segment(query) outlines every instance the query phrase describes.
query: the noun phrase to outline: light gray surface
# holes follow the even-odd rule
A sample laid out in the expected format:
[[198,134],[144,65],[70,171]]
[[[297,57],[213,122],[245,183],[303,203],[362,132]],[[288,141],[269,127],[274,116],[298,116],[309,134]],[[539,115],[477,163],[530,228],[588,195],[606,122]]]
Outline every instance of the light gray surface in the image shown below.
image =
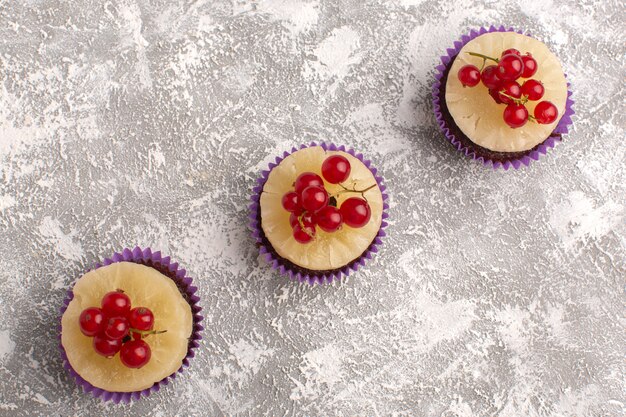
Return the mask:
[[[620,1],[498,1],[484,7],[479,1],[378,0],[62,1],[0,1],[0,415],[274,415],[619,416],[625,411],[624,374],[625,195],[624,98],[625,13]],[[80,391],[62,368],[57,348],[57,312],[66,290],[85,268],[120,248],[137,244],[160,249],[180,262],[197,280],[206,316],[204,342],[190,369],[163,391],[129,406],[105,405]],[[336,285],[310,288],[281,278],[260,259],[247,227],[248,193],[259,172],[277,153],[309,140],[326,140],[354,147],[372,159],[385,177],[391,198],[391,222],[382,252],[362,271]],[[491,171],[456,153],[436,129],[429,95],[438,56],[468,29],[492,23],[510,24],[531,31],[560,57],[572,83],[577,113],[573,132],[540,162],[518,172]]]

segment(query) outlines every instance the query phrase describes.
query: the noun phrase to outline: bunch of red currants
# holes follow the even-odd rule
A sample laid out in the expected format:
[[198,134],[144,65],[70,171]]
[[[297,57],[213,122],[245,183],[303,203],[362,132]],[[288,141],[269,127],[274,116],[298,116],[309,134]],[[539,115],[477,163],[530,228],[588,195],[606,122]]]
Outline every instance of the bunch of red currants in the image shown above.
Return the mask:
[[[537,72],[538,66],[537,62],[529,52],[523,55],[516,49],[506,49],[499,59],[476,53],[469,52],[469,54],[483,59],[483,67],[482,71],[473,65],[465,65],[459,69],[458,78],[463,86],[474,87],[482,81],[483,85],[489,89],[489,93],[496,103],[506,105],[503,115],[504,121],[512,128],[518,128],[524,126],[529,119],[541,124],[551,124],[557,119],[558,111],[555,105],[549,101],[540,101],[534,109],[534,116],[529,116],[528,111],[524,105],[529,101],[538,101],[544,96],[544,87],[540,81],[530,78]],[[497,65],[484,66],[487,60],[495,61]],[[519,78],[528,79],[522,84],[518,83]]]
[[148,308],[142,307],[131,308],[131,300],[121,289],[104,294],[101,303],[101,308],[95,307],[90,307],[83,310],[79,318],[80,331],[86,336],[93,337],[93,348],[99,354],[106,357],[112,357],[120,351],[120,360],[127,368],[140,368],[149,362],[151,355],[150,346],[142,339],[145,335],[163,333],[153,330],[154,320],[154,315]]
[[[349,189],[340,184],[348,179],[351,169],[349,161],[343,156],[339,154],[334,154],[325,159],[321,168],[323,179],[318,175],[312,172],[305,172],[299,175],[294,184],[294,191],[287,192],[282,198],[282,205],[285,210],[291,213],[289,221],[293,231],[293,236],[296,241],[303,244],[311,242],[315,238],[317,226],[324,231],[331,233],[340,229],[343,224],[355,228],[361,228],[369,222],[371,215],[371,209],[365,198],[351,197],[343,201],[338,209],[336,195],[350,192],[363,194],[373,186],[363,190]],[[334,196],[330,196],[324,186],[324,180],[331,184],[339,184],[343,189]]]

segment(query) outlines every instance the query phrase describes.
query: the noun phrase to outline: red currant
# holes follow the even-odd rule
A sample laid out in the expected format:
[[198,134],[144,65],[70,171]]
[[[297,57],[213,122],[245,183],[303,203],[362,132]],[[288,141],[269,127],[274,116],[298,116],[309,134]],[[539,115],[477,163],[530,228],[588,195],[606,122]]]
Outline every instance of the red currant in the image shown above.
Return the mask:
[[302,214],[301,219],[302,222],[305,227],[314,227],[316,224],[314,214],[312,213],[307,212],[307,213]]
[[355,228],[361,228],[369,222],[371,215],[371,210],[368,203],[364,199],[356,197],[350,197],[341,204],[340,210],[344,223],[349,226]]
[[521,88],[522,94],[528,97],[528,99],[532,101],[536,101],[542,98],[544,94],[544,89],[543,84],[539,81],[532,79],[525,81]]
[[498,76],[498,70],[497,72],[498,67],[495,65],[489,65],[482,70],[481,77],[482,83],[489,89],[497,89],[501,82],[500,78]]
[[122,339],[129,334],[129,325],[128,320],[124,317],[114,317],[108,319],[106,328],[104,333],[107,338],[112,339]]
[[501,103],[507,104],[514,103],[514,99],[512,98],[519,99],[522,94],[520,85],[515,81],[506,80],[508,81],[503,81],[498,91],[498,96]]
[[315,214],[315,219],[318,226],[323,230],[327,232],[334,232],[340,228],[343,222],[343,218],[340,210],[333,206],[330,205],[323,208]]
[[104,335],[100,334],[93,337],[93,347],[96,352],[101,355],[107,357],[113,356],[121,349],[122,345],[122,339],[110,339]]
[[537,122],[541,124],[548,124],[552,123],[557,119],[558,115],[558,111],[555,105],[548,101],[543,101],[538,103],[534,110],[534,116]]
[[82,311],[79,318],[79,323],[81,332],[86,336],[92,337],[100,333],[104,330],[105,326],[105,317],[101,309],[96,307],[91,307]]
[[285,194],[282,198],[282,205],[285,210],[289,212],[293,212],[296,211],[299,205],[298,199],[298,195],[297,193],[292,191]]
[[498,64],[498,77],[502,80],[515,80],[521,76],[524,69],[524,64],[521,57],[517,55],[513,54],[508,54],[501,57]]
[[502,102],[500,99],[499,95],[498,90],[494,89],[490,89],[489,92],[490,95],[494,100],[497,104],[501,104]]
[[521,127],[527,123],[528,117],[528,111],[524,105],[511,103],[512,104],[508,104],[504,111],[503,116],[505,122],[512,128],[517,128]]
[[298,224],[298,216],[293,213],[291,213],[289,219],[290,226],[293,228],[296,224]]
[[323,186],[323,182],[322,178],[318,175],[314,173],[310,172],[306,172],[299,175],[296,180],[294,185],[296,194],[300,195],[304,189],[310,186]]
[[307,211],[313,213],[319,210],[327,205],[329,199],[328,194],[324,188],[320,186],[309,186],[302,191],[301,196],[301,203],[303,208]]
[[479,84],[481,79],[480,72],[476,66],[472,65],[466,65],[461,67],[458,73],[458,78],[461,83],[464,87],[466,86],[473,87]]
[[127,368],[140,368],[147,364],[151,357],[151,350],[148,344],[143,340],[132,340],[123,345],[120,352],[120,360]]
[[117,317],[115,316],[125,317],[129,312],[131,307],[131,303],[129,297],[121,290],[118,290],[107,293],[102,299],[102,309],[105,315],[109,317]]
[[530,53],[528,53],[521,57],[523,64],[523,71],[521,77],[525,78],[529,78],[533,76],[536,72],[538,68],[537,62]]
[[293,237],[298,243],[305,244],[310,242],[314,239],[315,235],[315,227],[309,226],[305,226],[304,229],[298,224],[293,227]]
[[351,167],[348,159],[341,155],[337,154],[330,156],[326,158],[322,165],[322,175],[326,181],[332,184],[337,184],[347,180],[351,171]]
[[152,330],[154,323],[154,316],[151,310],[145,307],[136,307],[131,310],[128,317],[128,320],[131,328],[139,330],[147,331]]
[[507,55],[509,54],[513,54],[518,56],[522,56],[521,55],[520,51],[514,48],[510,48],[502,52],[501,56]]
[[296,226],[295,225],[299,224],[299,220],[297,219],[301,218],[302,224],[305,226],[310,226],[314,227],[315,225],[314,217],[311,213],[305,212],[300,216],[293,213],[290,216],[289,221],[292,228]]

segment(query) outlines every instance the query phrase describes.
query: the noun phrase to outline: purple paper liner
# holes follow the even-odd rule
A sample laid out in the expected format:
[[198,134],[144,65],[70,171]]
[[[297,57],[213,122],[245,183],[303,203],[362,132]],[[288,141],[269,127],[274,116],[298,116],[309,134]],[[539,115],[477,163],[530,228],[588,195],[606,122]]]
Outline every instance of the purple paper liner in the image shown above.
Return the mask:
[[573,109],[574,102],[571,98],[570,82],[567,84],[568,89],[565,112],[552,133],[547,139],[530,150],[526,151],[523,156],[519,156],[506,160],[494,160],[477,154],[475,149],[468,145],[464,146],[451,130],[445,121],[442,113],[439,95],[446,71],[460,51],[468,42],[485,33],[498,32],[509,32],[524,33],[511,28],[489,26],[489,29],[482,27],[478,30],[471,30],[469,34],[462,36],[460,40],[454,43],[454,48],[446,49],[447,55],[441,56],[441,64],[436,67],[435,81],[432,88],[432,100],[434,113],[439,126],[445,137],[456,149],[475,160],[482,162],[486,166],[490,166],[494,169],[502,168],[507,170],[511,167],[518,169],[523,166],[528,166],[533,161],[538,161],[541,154],[545,155],[549,149],[554,147],[556,143],[562,140],[562,135],[568,133],[569,127],[572,123],[572,117],[575,113]]
[[[200,322],[204,319],[199,313],[202,309],[197,303],[201,300],[196,294],[198,288],[192,285],[192,278],[186,276],[186,269],[179,268],[179,264],[171,261],[170,256],[162,257],[160,251],[154,252],[149,248],[143,249],[136,246],[133,250],[126,248],[120,253],[115,252],[111,258],[107,258],[101,263],[96,264],[91,270],[119,262],[132,262],[145,265],[153,268],[174,281],[183,296],[190,304],[193,317],[193,331],[189,341],[187,354],[183,360],[181,367],[174,373],[157,382],[149,388],[143,390],[131,392],[111,392],[94,386],[80,376],[71,366],[61,342],[62,325],[59,323],[59,345],[64,366],[84,392],[89,392],[95,397],[107,401],[128,403],[132,400],[137,400],[143,396],[149,396],[152,392],[159,391],[162,386],[166,385],[187,367],[190,361],[195,355],[195,351],[199,346],[199,342],[202,338],[200,332],[204,329]],[[69,289],[60,311],[59,322],[73,297],[73,291]]]
[[[382,243],[382,238],[387,235],[384,230],[388,224],[385,220],[389,217],[388,212],[388,196],[385,192],[386,188],[376,168],[372,167],[370,160],[364,159],[363,155],[343,146],[337,146],[331,143],[320,143],[312,142],[308,144],[303,144],[298,148],[294,147],[290,152],[285,151],[281,157],[276,157],[275,162],[269,164],[269,169],[262,171],[261,177],[257,179],[256,184],[252,191],[249,218],[253,236],[259,246],[260,253],[274,269],[294,280],[301,282],[307,282],[311,285],[318,284],[328,284],[350,274],[351,271],[357,271],[360,266],[364,266],[367,260],[372,259],[373,254],[377,253]],[[262,191],[271,171],[284,159],[296,151],[314,146],[320,146],[326,151],[340,151],[345,152],[359,159],[372,173],[382,194],[383,202],[383,209],[381,225],[376,237],[362,255],[343,267],[334,270],[324,271],[315,271],[292,266],[291,262],[279,256],[271,246],[265,235],[261,226],[260,215],[260,199]]]

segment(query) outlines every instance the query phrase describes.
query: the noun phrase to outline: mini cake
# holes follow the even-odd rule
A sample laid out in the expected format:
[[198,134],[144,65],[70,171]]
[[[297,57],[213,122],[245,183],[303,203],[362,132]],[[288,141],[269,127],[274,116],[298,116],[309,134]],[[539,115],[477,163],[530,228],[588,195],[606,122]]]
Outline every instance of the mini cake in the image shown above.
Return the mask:
[[84,389],[103,399],[128,402],[157,389],[186,365],[198,345],[201,316],[197,315],[201,309],[197,304],[196,287],[191,286],[191,279],[184,276],[185,272],[167,258],[161,258],[160,253],[136,248],[132,251],[127,249],[80,277],[69,292],[62,311],[61,324],[61,348],[66,367]]
[[443,65],[439,66],[433,91],[434,111],[439,124],[447,138],[459,150],[494,167],[515,168],[535,160],[566,133],[571,120],[573,102],[569,99],[568,84],[559,60],[543,43],[529,36],[502,28],[488,30],[474,31],[455,44],[455,49],[448,49],[448,56],[442,57]]
[[386,226],[387,208],[385,188],[371,164],[353,151],[331,145],[314,143],[309,146],[304,146],[276,159],[276,164],[270,164],[270,170],[264,172],[254,190],[251,208],[251,226],[261,252],[274,267],[296,279],[311,283],[327,283],[363,265],[380,244]]

